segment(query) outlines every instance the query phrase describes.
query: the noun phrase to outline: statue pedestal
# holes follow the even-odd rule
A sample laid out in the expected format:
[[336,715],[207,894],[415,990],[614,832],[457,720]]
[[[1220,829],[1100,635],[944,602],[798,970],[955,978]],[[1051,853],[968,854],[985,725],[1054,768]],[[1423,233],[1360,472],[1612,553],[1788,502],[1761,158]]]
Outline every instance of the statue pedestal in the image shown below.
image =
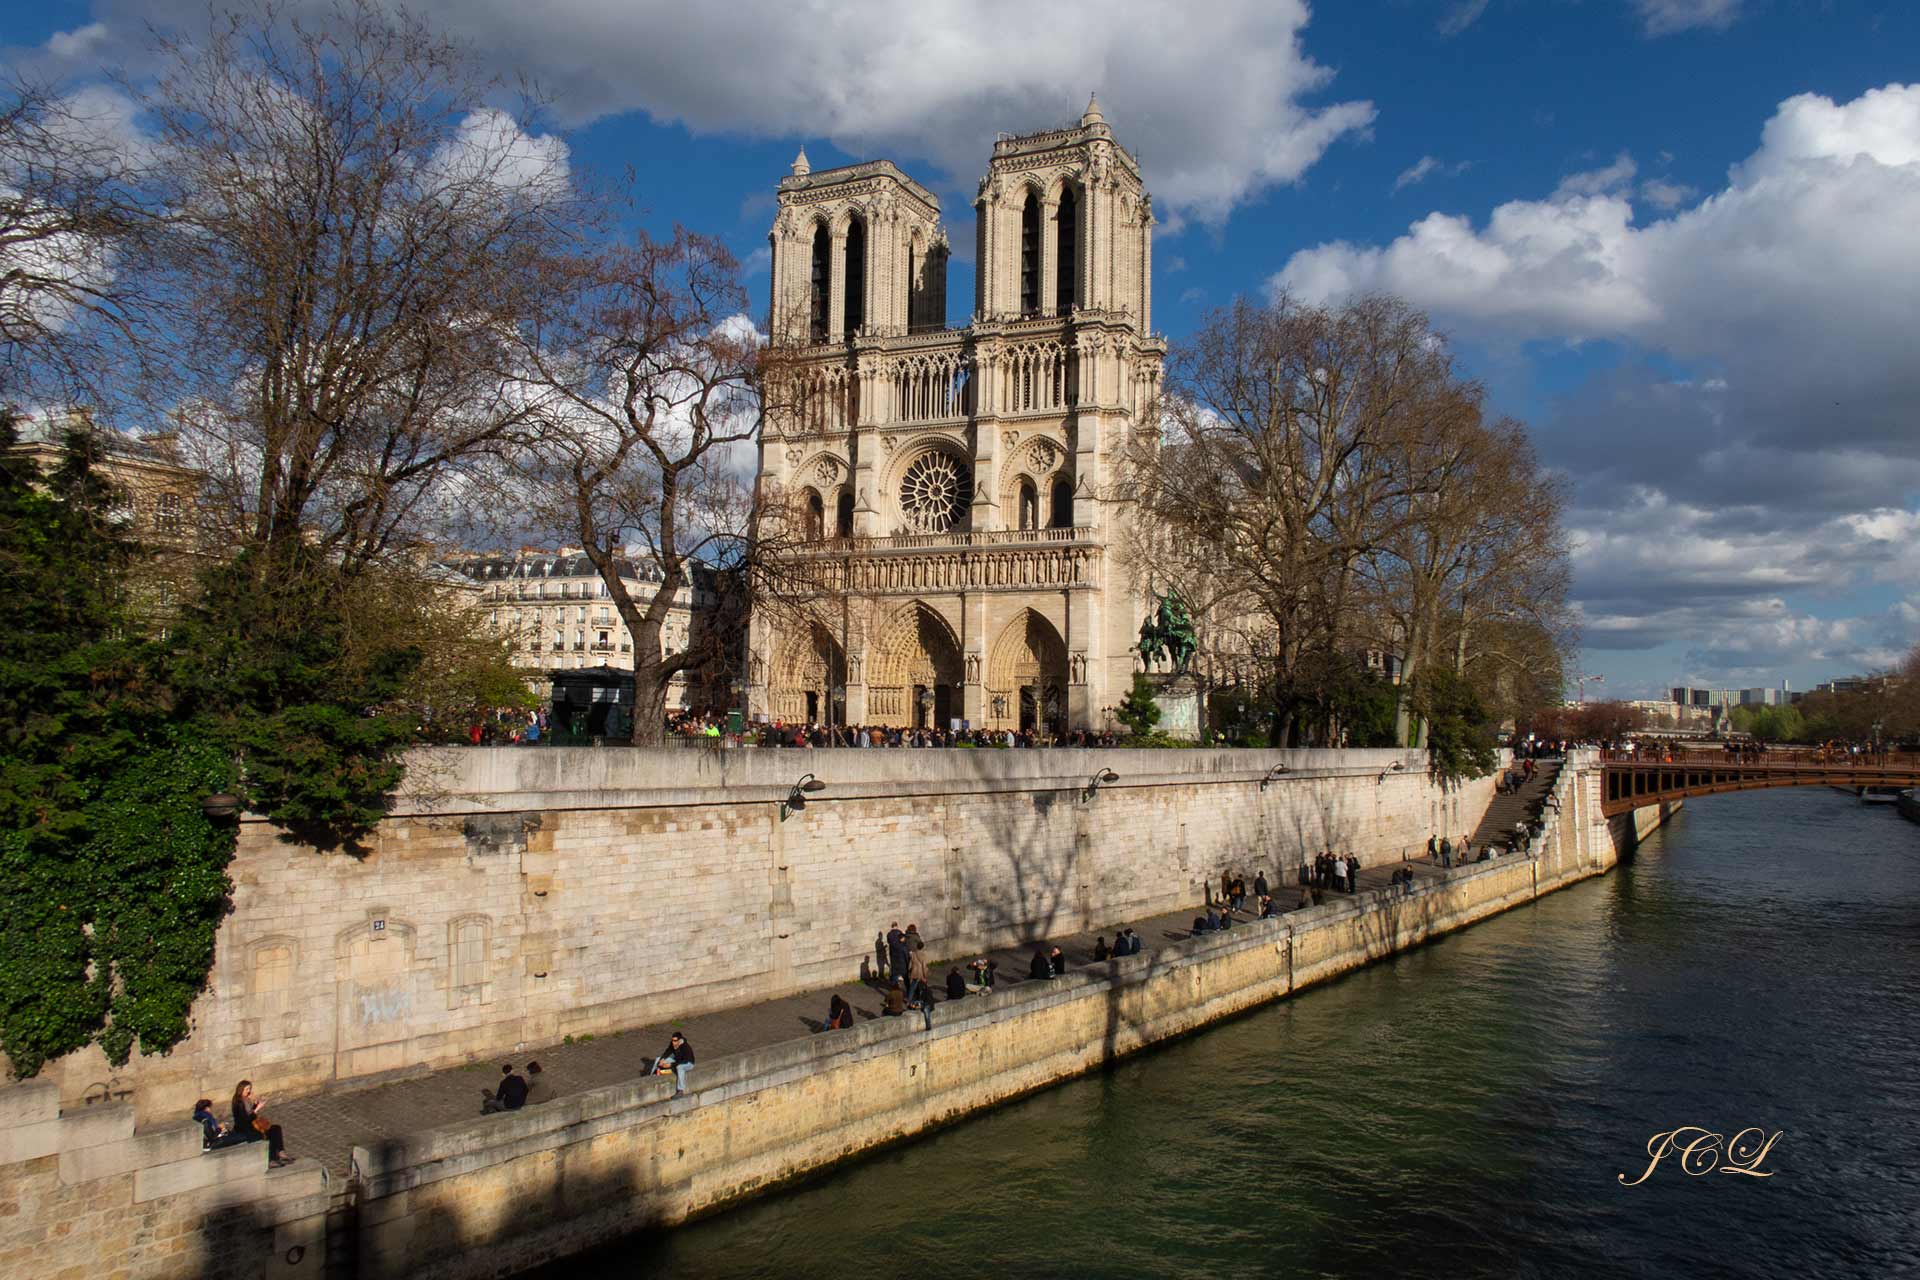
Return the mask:
[[1190,674],[1182,673],[1161,673],[1147,672],[1146,677],[1154,692],[1154,699],[1162,714],[1155,731],[1173,738],[1189,741],[1198,740],[1200,732],[1200,697],[1197,683]]

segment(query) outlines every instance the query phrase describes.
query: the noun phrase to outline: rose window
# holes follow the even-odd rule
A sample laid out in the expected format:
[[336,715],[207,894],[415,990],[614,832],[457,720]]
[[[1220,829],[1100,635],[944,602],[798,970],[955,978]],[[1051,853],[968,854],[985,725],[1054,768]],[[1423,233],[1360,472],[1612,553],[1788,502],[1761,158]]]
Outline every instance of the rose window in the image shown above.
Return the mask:
[[965,465],[946,452],[932,451],[917,460],[908,468],[902,481],[900,499],[906,521],[914,532],[939,533],[954,529],[964,522],[971,497],[971,478]]

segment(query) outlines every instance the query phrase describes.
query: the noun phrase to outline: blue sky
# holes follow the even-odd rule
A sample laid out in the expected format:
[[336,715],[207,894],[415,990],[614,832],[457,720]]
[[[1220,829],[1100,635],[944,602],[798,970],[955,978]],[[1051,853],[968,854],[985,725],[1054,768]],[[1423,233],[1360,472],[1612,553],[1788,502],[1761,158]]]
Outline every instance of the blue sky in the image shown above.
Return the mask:
[[[504,73],[529,72],[552,96],[551,122],[577,167],[616,176],[632,165],[646,220],[722,233],[751,265],[772,215],[771,189],[803,142],[816,167],[875,156],[891,157],[940,193],[956,253],[972,252],[971,196],[996,130],[1028,131],[1072,120],[1096,88],[1110,122],[1142,159],[1157,208],[1155,323],[1177,340],[1211,307],[1285,286],[1312,298],[1385,287],[1428,309],[1500,410],[1530,422],[1545,458],[1573,477],[1576,586],[1586,644],[1580,663],[1618,697],[1649,693],[1675,681],[1741,685],[1814,680],[1892,662],[1920,633],[1920,100],[1920,4],[1793,0],[1406,0],[1052,3],[667,5],[645,0],[445,0],[415,5]],[[90,0],[7,8],[8,56],[21,67],[84,85],[110,64],[141,75],[146,23],[205,20],[195,0]],[[971,302],[971,263],[954,264],[950,317],[961,323]]]

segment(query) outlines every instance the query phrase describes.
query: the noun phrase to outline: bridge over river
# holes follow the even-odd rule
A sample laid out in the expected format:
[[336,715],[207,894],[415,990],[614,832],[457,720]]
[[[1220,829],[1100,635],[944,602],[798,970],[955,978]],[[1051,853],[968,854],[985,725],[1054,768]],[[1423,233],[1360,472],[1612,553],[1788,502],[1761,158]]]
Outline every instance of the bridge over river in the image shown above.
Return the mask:
[[1648,806],[1702,795],[1783,787],[1832,786],[1851,789],[1920,787],[1920,753],[1876,753],[1852,755],[1839,751],[1772,751],[1759,756],[1714,758],[1698,752],[1660,760],[1610,754],[1604,761],[1603,815],[1610,817]]

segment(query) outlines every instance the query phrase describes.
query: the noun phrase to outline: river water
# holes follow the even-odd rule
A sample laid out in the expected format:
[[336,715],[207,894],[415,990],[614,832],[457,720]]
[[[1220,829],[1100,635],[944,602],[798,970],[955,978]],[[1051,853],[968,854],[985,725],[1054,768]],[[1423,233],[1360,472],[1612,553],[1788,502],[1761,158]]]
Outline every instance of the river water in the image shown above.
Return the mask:
[[[804,1185],[672,1232],[636,1237],[562,1271],[598,1277],[1345,1276],[1895,1276],[1920,1274],[1920,826],[1830,791],[1807,789],[1698,799],[1616,872],[1122,1064],[830,1172]],[[1651,1135],[1681,1126],[1780,1134],[1760,1167],[1773,1176],[1686,1174],[1670,1156],[1639,1186]]]

